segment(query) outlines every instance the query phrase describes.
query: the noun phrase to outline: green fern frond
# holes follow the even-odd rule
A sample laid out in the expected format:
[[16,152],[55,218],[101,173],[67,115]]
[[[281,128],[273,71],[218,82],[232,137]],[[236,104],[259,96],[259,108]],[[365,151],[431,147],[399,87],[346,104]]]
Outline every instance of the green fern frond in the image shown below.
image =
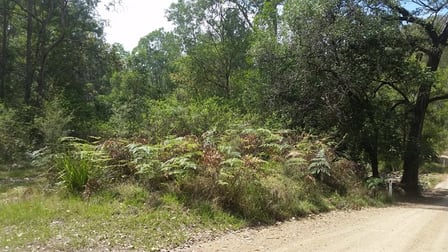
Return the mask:
[[326,175],[330,175],[330,170],[331,168],[329,163],[327,160],[324,149],[321,149],[316,155],[316,157],[312,159],[310,164],[308,168],[311,175],[320,176],[324,174]]
[[242,167],[244,163],[244,161],[238,158],[231,158],[227,159],[222,162],[221,163],[222,166],[233,167]]

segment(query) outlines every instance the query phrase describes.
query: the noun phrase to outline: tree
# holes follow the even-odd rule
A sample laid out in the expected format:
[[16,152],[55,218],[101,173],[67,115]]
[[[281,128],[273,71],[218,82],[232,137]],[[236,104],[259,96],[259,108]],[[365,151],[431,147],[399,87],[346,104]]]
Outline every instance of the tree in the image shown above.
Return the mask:
[[248,67],[246,60],[247,52],[250,44],[249,37],[251,33],[251,24],[249,16],[251,11],[249,1],[223,0],[215,0],[211,1],[199,0],[185,2],[181,0],[172,5],[168,13],[169,20],[174,22],[175,26],[175,32],[180,38],[182,42],[184,51],[187,55],[184,61],[184,67],[190,78],[189,84],[191,89],[198,91],[200,95],[229,97],[234,93],[235,89],[233,79],[237,72]]
[[[369,6],[351,0],[343,1],[335,0],[333,1],[286,1],[284,6],[281,26],[282,32],[271,44],[277,50],[264,50],[258,57],[263,75],[269,74],[266,78],[270,90],[268,100],[277,104],[277,108],[289,117],[293,126],[307,129],[319,133],[332,134],[339,143],[338,150],[356,160],[364,160],[371,164],[373,176],[379,176],[379,158],[385,152],[400,143],[396,129],[400,120],[394,120],[400,112],[395,110],[393,100],[397,96],[391,86],[404,84],[408,79],[391,79],[399,69],[409,67],[405,60],[412,54],[402,39],[396,36],[399,26],[393,21],[384,22],[381,16],[382,12],[372,13]],[[276,41],[280,41],[281,45],[275,45]]]
[[170,75],[176,70],[175,62],[181,57],[180,43],[172,32],[166,32],[162,29],[159,29],[150,33],[139,40],[137,47],[133,49],[130,59],[130,67],[134,70],[145,76],[145,83],[152,88],[150,95],[153,98],[160,98],[170,93],[175,87]]
[[8,76],[8,72],[9,49],[9,43],[10,31],[9,31],[11,15],[11,9],[12,9],[10,0],[3,0],[0,4],[2,11],[1,15],[2,19],[2,25],[1,29],[2,33],[1,39],[0,58],[0,101],[4,101],[6,97],[6,84]]
[[[423,71],[427,73],[430,77],[420,82],[418,88],[415,101],[413,102],[406,147],[403,157],[403,172],[402,182],[405,186],[407,193],[414,195],[419,194],[419,178],[418,173],[421,160],[423,137],[423,129],[428,107],[431,103],[442,100],[448,99],[448,94],[437,92],[439,90],[434,90],[435,80],[432,76],[438,71],[442,56],[448,40],[448,20],[446,14],[448,7],[448,2],[444,1],[432,1],[416,0],[412,1],[416,8],[412,10],[408,9],[399,2],[395,1],[386,1],[385,4],[391,11],[401,22],[403,28],[400,34],[407,37],[413,45],[415,51],[425,55],[426,63],[426,67]],[[421,31],[416,34],[410,34],[408,26],[412,26]]]

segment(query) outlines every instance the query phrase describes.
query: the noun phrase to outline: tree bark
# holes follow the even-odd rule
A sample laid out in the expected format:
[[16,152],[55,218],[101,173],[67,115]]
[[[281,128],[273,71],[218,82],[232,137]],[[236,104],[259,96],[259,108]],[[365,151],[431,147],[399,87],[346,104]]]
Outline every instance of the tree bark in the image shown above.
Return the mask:
[[[429,81],[420,84],[417,95],[417,99],[413,108],[409,131],[407,137],[407,141],[403,158],[403,175],[402,179],[406,192],[410,195],[419,195],[419,181],[418,176],[420,161],[423,128],[425,117],[428,106],[431,101],[431,89],[435,82]],[[427,67],[430,72],[434,72],[438,69],[443,50],[446,46],[448,38],[448,22],[445,22],[443,28],[439,33],[433,23],[429,21],[424,17],[415,16],[413,13],[402,7],[394,1],[385,3],[400,15],[399,20],[414,24],[421,27],[428,37],[430,43],[429,47],[422,45],[415,47],[420,50],[428,56]],[[417,6],[431,7],[436,2],[424,1],[418,1]],[[440,3],[440,10],[432,9],[436,16],[442,10],[448,7],[447,3]]]
[[372,172],[372,176],[375,177],[379,178],[379,171],[378,152],[378,148],[376,143],[371,143],[366,146],[365,149],[370,161]]
[[[405,152],[403,158],[403,170],[404,170],[401,182],[403,183],[407,194],[413,196],[417,196],[420,194],[419,183],[419,171],[422,139],[423,127],[426,113],[429,103],[432,83],[422,83],[419,88],[415,105],[412,113],[412,119],[409,130]],[[433,53],[428,56],[427,66],[432,73],[437,70],[441,59],[442,51],[437,49],[435,49]]]
[[33,59],[32,54],[33,52],[32,47],[33,25],[33,18],[32,14],[33,6],[33,0],[28,0],[27,5],[27,11],[28,9],[27,18],[27,26],[26,49],[26,55],[25,78],[25,86],[24,95],[25,103],[29,105],[30,105],[31,101],[31,90],[34,77],[33,64]]
[[8,72],[7,74],[8,54],[8,41],[9,15],[9,0],[4,0],[3,3],[3,11],[2,16],[3,14],[2,27],[2,43],[0,55],[0,73],[1,77],[0,84],[0,100],[5,101],[6,93],[6,83]]

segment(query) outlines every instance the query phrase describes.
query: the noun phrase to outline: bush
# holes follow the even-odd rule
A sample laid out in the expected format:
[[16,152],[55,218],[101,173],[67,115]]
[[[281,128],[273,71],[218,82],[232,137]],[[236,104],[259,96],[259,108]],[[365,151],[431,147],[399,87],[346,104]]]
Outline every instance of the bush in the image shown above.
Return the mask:
[[[334,207],[357,204],[357,202],[345,202],[345,197],[352,195],[364,195],[366,190],[358,174],[359,166],[347,160],[338,158],[324,142],[315,137],[307,135],[298,136],[291,132],[285,131],[276,132],[261,128],[256,129],[243,125],[237,125],[224,131],[209,130],[199,136],[189,135],[177,137],[169,136],[155,143],[141,137],[132,140],[112,139],[93,144],[77,141],[69,141],[68,148],[69,153],[62,156],[59,162],[61,179],[69,190],[79,192],[88,188],[91,179],[110,182],[112,178],[121,183],[127,180],[134,182],[157,194],[171,193],[185,199],[187,204],[193,205],[197,202],[209,202],[218,207],[245,218],[253,223],[270,223],[276,220],[282,220],[292,217],[330,209]],[[137,193],[142,196],[139,202],[149,195]]]
[[17,161],[18,159],[22,159],[24,156],[26,145],[23,139],[25,135],[24,127],[20,124],[15,110],[9,109],[0,103],[0,161],[9,163]]
[[321,149],[311,161],[311,162],[308,168],[311,175],[316,176],[314,177],[318,178],[322,181],[324,181],[324,176],[330,176],[330,168],[331,168],[329,163],[327,160],[324,149]]
[[248,119],[232,109],[222,100],[218,98],[209,98],[205,100],[193,101],[180,101],[174,95],[164,100],[149,102],[149,111],[145,130],[149,136],[155,137],[156,140],[161,140],[165,137],[171,135],[177,136],[196,135],[200,135],[210,129],[215,129],[219,132],[222,132],[233,125]]
[[58,140],[62,137],[68,136],[70,131],[67,127],[73,118],[72,114],[65,109],[64,110],[64,105],[59,98],[55,98],[55,99],[45,102],[44,107],[44,115],[35,119],[35,127],[42,133],[44,140],[44,144],[53,148],[58,144]]

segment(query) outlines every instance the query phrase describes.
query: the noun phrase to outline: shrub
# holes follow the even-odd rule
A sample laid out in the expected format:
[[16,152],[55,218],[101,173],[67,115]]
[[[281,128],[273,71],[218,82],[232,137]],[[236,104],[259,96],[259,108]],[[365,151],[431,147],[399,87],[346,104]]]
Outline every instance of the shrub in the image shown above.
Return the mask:
[[9,109],[0,103],[0,161],[7,162],[13,162],[19,159],[23,158],[23,153],[25,152],[26,146],[25,142],[23,141],[24,137],[24,130],[18,121],[17,115],[15,110]]
[[71,130],[67,129],[68,124],[72,121],[73,117],[71,113],[64,109],[64,105],[60,99],[56,98],[54,100],[48,101],[44,103],[44,115],[35,119],[35,126],[42,134],[44,138],[44,144],[53,148],[58,144],[58,140],[62,137],[68,136]]
[[136,171],[135,166],[131,162],[131,153],[128,146],[131,140],[124,139],[118,138],[110,138],[100,142],[97,148],[103,152],[107,157],[107,167],[103,168],[104,174],[103,179],[107,180],[109,183],[123,180],[131,178],[135,175]]
[[139,131],[140,127],[141,127],[142,115],[136,112],[136,108],[135,110],[136,105],[131,103],[124,103],[126,104],[117,105],[112,108],[112,114],[109,120],[110,129],[114,135],[122,137],[128,136],[127,137],[131,136]]
[[[59,161],[61,179],[69,190],[79,192],[89,187],[90,178],[110,181],[110,177],[120,176],[123,183],[128,184],[123,180],[137,181],[140,189],[131,197],[140,199],[135,204],[139,204],[149,196],[141,192],[142,186],[157,194],[171,194],[186,199],[186,203],[192,205],[196,202],[212,202],[213,205],[243,217],[253,223],[270,223],[276,220],[283,220],[291,217],[330,209],[334,204],[343,206],[340,200],[329,200],[334,196],[363,194],[365,189],[356,191],[362,187],[357,171],[359,165],[344,159],[337,158],[323,141],[308,135],[297,136],[290,132],[281,131],[277,132],[261,128],[255,129],[246,125],[238,124],[224,131],[210,130],[198,136],[191,135],[166,137],[156,143],[142,137],[132,140],[112,139],[91,144],[70,138],[66,145],[66,152]],[[151,204],[158,205],[160,200],[157,196]]]
[[151,101],[149,104],[149,110],[146,129],[147,134],[156,138],[157,140],[161,140],[165,137],[171,135],[179,136],[194,135],[200,135],[210,129],[216,129],[219,133],[227,129],[232,125],[245,120],[248,118],[241,115],[229,106],[222,100],[218,98],[211,98],[196,101],[192,100],[188,101],[180,101],[174,95],[165,100],[157,101]]
[[367,187],[369,191],[369,192],[372,196],[376,196],[378,195],[380,191],[384,190],[386,185],[386,181],[382,178],[371,177],[367,179]]

